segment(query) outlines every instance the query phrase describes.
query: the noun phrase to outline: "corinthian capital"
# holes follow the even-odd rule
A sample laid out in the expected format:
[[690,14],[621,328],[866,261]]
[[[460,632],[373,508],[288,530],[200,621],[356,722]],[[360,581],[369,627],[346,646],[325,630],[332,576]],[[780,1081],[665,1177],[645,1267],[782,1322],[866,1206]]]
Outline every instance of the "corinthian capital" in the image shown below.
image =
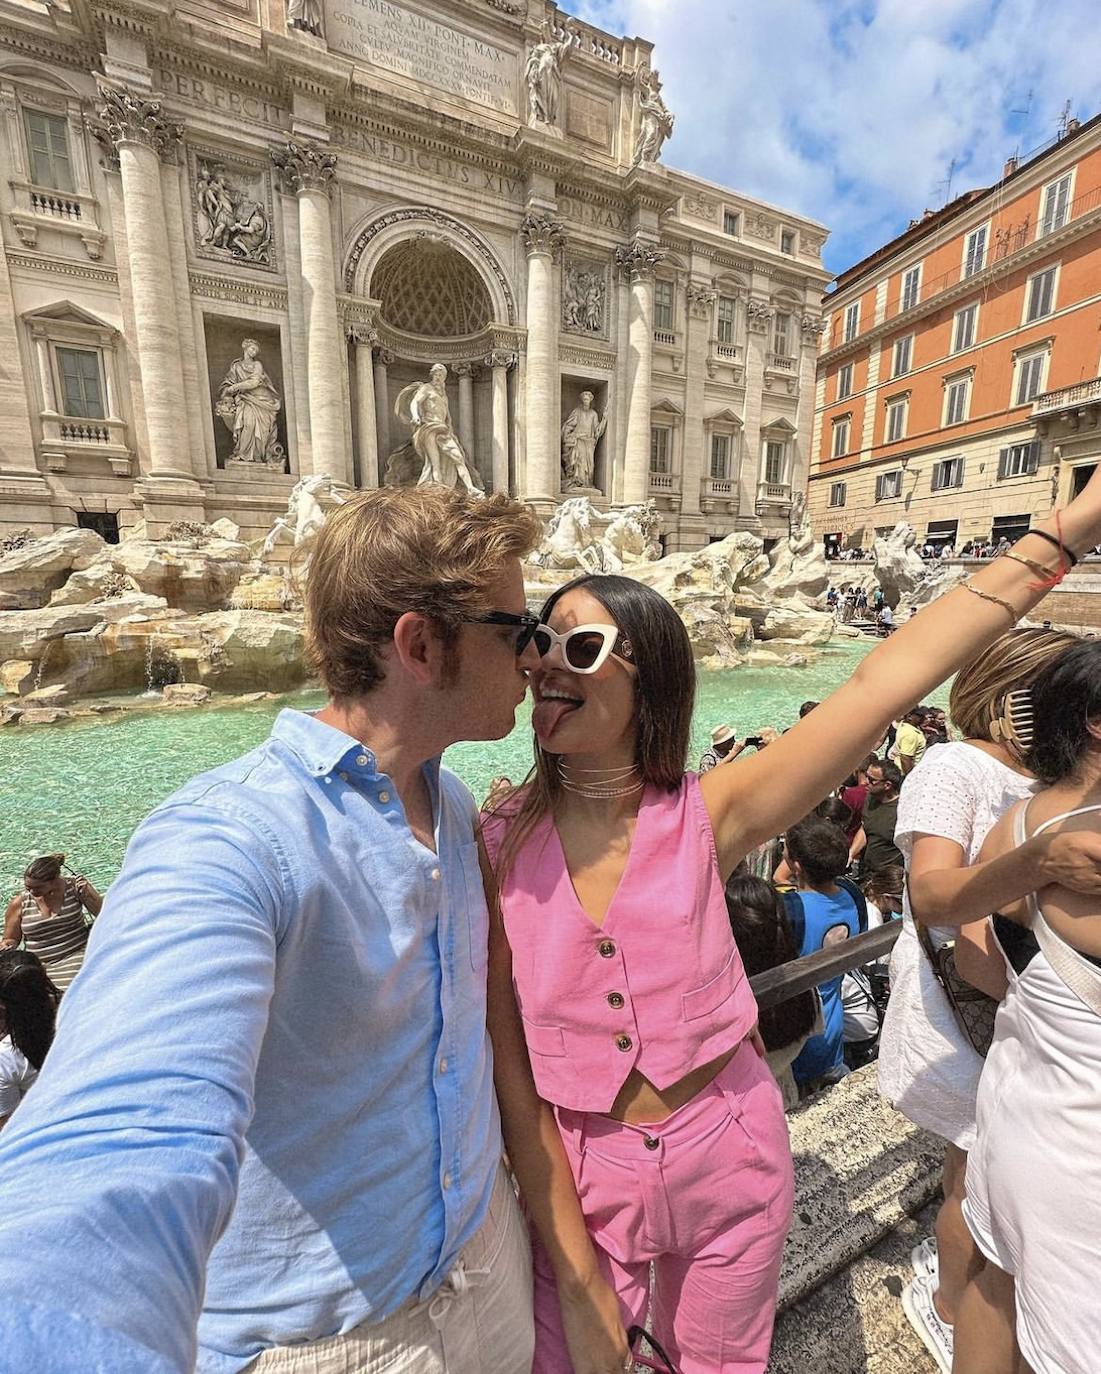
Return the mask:
[[529,256],[537,254],[553,254],[560,250],[565,241],[564,229],[561,222],[543,215],[528,213],[523,220],[521,231],[526,251]]
[[773,312],[768,303],[757,299],[751,299],[747,302],[746,311],[748,327],[752,332],[763,333],[767,331],[773,316]]
[[287,194],[297,194],[303,191],[318,189],[328,192],[336,173],[337,159],[324,145],[311,140],[296,141],[292,140],[270,149],[271,159],[276,169],[281,189]]
[[102,86],[99,91],[103,102],[98,108],[98,122],[91,126],[92,134],[105,150],[110,164],[116,166],[119,146],[127,142],[138,142],[150,147],[163,161],[174,162],[183,134],[184,125],[165,119],[160,101],[147,99],[124,88]]
[[686,289],[686,296],[690,312],[693,317],[705,320],[709,319],[717,297],[717,292],[713,289],[695,284],[689,284]]
[[659,264],[663,261],[666,255],[657,245],[636,236],[628,243],[615,249],[615,260],[621,270],[625,272],[632,281],[638,281],[650,278]]

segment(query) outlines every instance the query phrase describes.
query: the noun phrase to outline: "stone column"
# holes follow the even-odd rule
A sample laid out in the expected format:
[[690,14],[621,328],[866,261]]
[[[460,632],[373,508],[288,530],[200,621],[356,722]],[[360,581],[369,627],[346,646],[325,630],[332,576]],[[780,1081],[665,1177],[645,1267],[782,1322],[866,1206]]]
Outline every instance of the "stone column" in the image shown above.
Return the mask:
[[343,373],[346,363],[337,308],[337,284],[333,249],[329,195],[336,168],[336,156],[314,141],[291,141],[270,151],[284,192],[298,197],[299,247],[306,333],[312,464],[314,475],[327,473],[339,484],[350,485],[351,469],[346,443]]
[[379,485],[379,462],[377,421],[373,369],[373,346],[378,340],[377,334],[369,325],[357,324],[352,326],[350,335],[355,347],[356,442],[359,467],[359,486],[365,490]]
[[807,491],[813,439],[812,438],[816,397],[816,380],[819,343],[825,322],[817,315],[806,314],[801,319],[802,346],[799,358],[797,428],[791,473],[792,495]]
[[751,298],[746,303],[747,334],[746,339],[744,452],[738,475],[739,491],[737,524],[739,528],[759,529],[757,506],[759,484],[763,478],[763,464],[761,430],[767,338],[772,324],[772,311],[767,301]]
[[458,379],[459,398],[458,417],[458,437],[469,462],[479,466],[475,445],[474,405],[473,392],[473,379],[474,365],[468,362],[462,362],[455,365],[453,370]]
[[377,434],[377,450],[381,463],[385,464],[389,457],[391,450],[390,419],[391,415],[388,385],[388,367],[394,362],[394,354],[380,347],[376,352],[373,372]]
[[[182,125],[164,119],[159,102],[127,90],[104,86],[95,135],[120,170],[127,241],[127,263],[148,444],[148,480],[185,480],[191,488],[194,470],[190,459],[180,332],[169,257],[170,240],[161,177],[161,161],[174,162],[183,133]],[[187,502],[198,500],[198,486],[192,491],[179,490],[176,497]]]
[[509,489],[508,391],[508,371],[515,365],[516,356],[507,352],[499,351],[491,353],[484,358],[484,365],[491,371],[492,387],[492,490],[508,493]]
[[564,240],[562,224],[548,217],[529,212],[524,219],[522,230],[528,264],[526,320],[528,333],[526,368],[526,416],[525,437],[527,498],[556,503],[560,488],[559,436],[558,432],[559,388],[557,351],[558,331],[558,311],[555,296],[555,258]]
[[624,504],[642,503],[648,498],[649,488],[653,319],[653,273],[665,254],[654,244],[637,236],[629,243],[616,250],[616,261],[627,277],[630,287],[627,378],[628,408],[622,499]]
[[707,374],[706,369],[712,323],[717,292],[708,286],[690,283],[686,289],[688,318],[685,357],[685,405],[681,505],[681,515],[694,516],[700,514],[701,480],[710,473],[710,455],[707,451],[704,427],[704,393]]

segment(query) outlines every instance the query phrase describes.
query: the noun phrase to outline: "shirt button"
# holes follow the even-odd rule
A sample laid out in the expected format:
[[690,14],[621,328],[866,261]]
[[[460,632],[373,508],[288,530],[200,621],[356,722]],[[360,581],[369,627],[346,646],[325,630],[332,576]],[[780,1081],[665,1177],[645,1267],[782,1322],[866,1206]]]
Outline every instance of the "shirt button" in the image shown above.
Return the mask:
[[430,873],[430,877],[432,881],[437,881],[440,879],[441,875],[439,868],[433,868]]
[[625,1034],[620,1034],[615,1039],[616,1048],[623,1052],[627,1052],[633,1048],[633,1042],[630,1036]]
[[347,772],[341,771],[339,774],[340,779],[345,782],[349,782],[349,776]]
[[387,791],[383,791],[379,793],[379,801],[383,804],[387,804],[390,800],[390,793]]
[[370,762],[368,754],[362,753],[355,758],[356,764],[361,767],[366,767]]
[[617,1009],[621,1009],[625,1004],[625,1000],[622,994],[617,992],[613,992],[607,995],[607,1001],[610,1007]]
[[449,1190],[452,1183],[452,1178],[450,1172],[444,1172],[442,1179],[442,1185],[444,1190]]
[[448,1066],[448,1061],[446,1057],[442,1057],[439,1062],[438,1069],[441,1074],[446,1073]]
[[598,946],[598,951],[602,958],[610,958],[614,956],[616,952],[616,946],[612,940],[602,940]]
[[660,1142],[658,1139],[651,1136],[646,1136],[643,1142],[645,1147],[649,1150],[655,1150],[659,1148]]

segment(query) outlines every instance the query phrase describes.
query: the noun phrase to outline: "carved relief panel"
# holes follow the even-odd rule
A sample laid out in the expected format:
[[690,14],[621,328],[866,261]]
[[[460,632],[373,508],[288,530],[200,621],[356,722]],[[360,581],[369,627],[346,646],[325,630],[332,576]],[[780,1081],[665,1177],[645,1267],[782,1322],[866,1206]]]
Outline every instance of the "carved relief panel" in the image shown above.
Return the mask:
[[197,147],[189,147],[188,165],[195,251],[199,257],[272,271],[276,269],[273,201],[270,175],[264,163]]
[[608,331],[608,262],[596,259],[568,256],[563,264],[562,277],[562,328],[565,332],[584,335],[591,338],[606,338]]

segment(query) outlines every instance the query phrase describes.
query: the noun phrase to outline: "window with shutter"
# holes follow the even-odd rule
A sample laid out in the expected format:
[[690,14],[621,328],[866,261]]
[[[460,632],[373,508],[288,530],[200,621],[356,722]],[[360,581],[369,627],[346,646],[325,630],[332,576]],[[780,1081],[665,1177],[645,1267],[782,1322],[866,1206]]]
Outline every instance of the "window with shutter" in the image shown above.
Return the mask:
[[860,304],[858,300],[847,307],[844,314],[844,331],[843,336],[845,343],[854,340],[857,336],[859,328]]
[[953,323],[952,352],[955,353],[972,347],[975,342],[978,304],[974,303],[956,312]]
[[903,438],[905,433],[907,403],[903,400],[887,404],[886,443],[896,442]]
[[1025,323],[1029,323],[1051,314],[1054,307],[1054,294],[1057,269],[1054,265],[1030,277],[1027,285]]
[[1043,390],[1043,379],[1046,360],[1046,350],[1018,357],[1016,363],[1017,373],[1014,397],[1014,405],[1029,404]]
[[670,470],[671,428],[663,426],[652,426],[651,431],[651,445],[650,472],[660,474],[667,474]]
[[732,297],[721,296],[718,300],[717,309],[717,342],[724,344],[733,344],[735,340],[736,302]]
[[1040,441],[1034,440],[1009,446],[999,451],[998,480],[1030,475],[1034,475],[1038,469]]
[[730,464],[729,460],[730,446],[730,436],[726,434],[713,434],[711,438],[711,455],[710,474],[712,479],[725,480],[730,477]]
[[1067,222],[1069,211],[1072,174],[1068,173],[1056,181],[1047,185],[1044,190],[1041,211],[1038,236],[1044,236],[1053,232]]
[[963,270],[963,277],[969,277],[980,271],[985,264],[985,258],[987,238],[987,226],[983,225],[969,234],[965,242]]
[[31,180],[37,186],[70,193],[75,190],[69,147],[67,123],[64,117],[24,107],[23,114],[29,157]]
[[674,326],[674,282],[664,279],[657,279],[654,284],[653,320],[655,329],[672,330]]
[[893,357],[892,376],[897,377],[909,373],[911,366],[913,334],[896,340],[893,349]]
[[903,276],[901,290],[901,310],[908,310],[918,303],[919,298],[921,275],[921,263],[909,269]]
[[68,416],[90,419],[105,419],[101,379],[102,373],[99,353],[92,350],[58,347],[55,351],[61,387],[63,413]]
[[843,455],[848,451],[850,422],[846,419],[835,423],[833,429],[831,454],[835,458]]
[[770,485],[783,485],[785,481],[786,457],[786,444],[781,441],[771,441],[766,441],[765,452],[765,481]]
[[970,388],[970,380],[966,378],[961,378],[948,383],[945,390],[944,425],[951,425],[962,423],[967,417]]
[[739,217],[738,213],[725,209],[723,219],[723,230],[726,235],[737,236],[739,227]]
[[832,483],[830,490],[829,507],[842,507],[846,505],[847,484],[843,482]]

